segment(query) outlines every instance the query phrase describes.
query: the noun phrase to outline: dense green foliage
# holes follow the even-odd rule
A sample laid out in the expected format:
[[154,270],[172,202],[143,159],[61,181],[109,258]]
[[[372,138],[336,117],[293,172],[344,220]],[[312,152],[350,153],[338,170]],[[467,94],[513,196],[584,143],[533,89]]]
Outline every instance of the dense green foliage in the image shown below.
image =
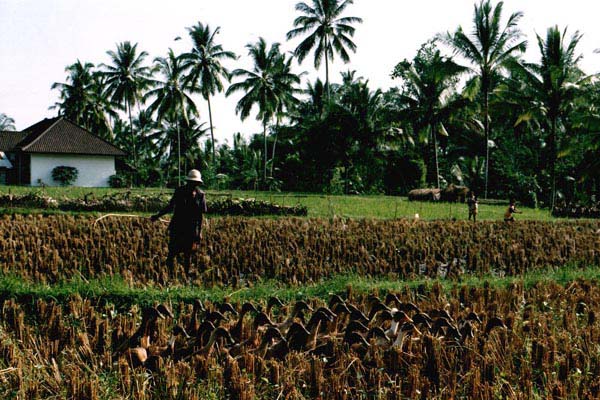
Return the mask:
[[[117,50],[108,52],[111,62],[97,68],[91,63],[78,61],[67,68],[67,81],[52,86],[60,92],[59,113],[121,146],[131,155],[119,168],[127,184],[146,186],[175,185],[184,171],[192,167],[201,169],[209,186],[221,189],[263,189],[325,193],[404,194],[417,187],[443,187],[451,183],[467,185],[482,197],[505,198],[513,197],[530,206],[549,206],[555,203],[589,203],[600,190],[598,151],[600,147],[600,83],[580,69],[579,32],[572,34],[552,26],[545,37],[537,37],[539,62],[527,62],[522,58],[528,42],[519,29],[522,12],[506,13],[503,2],[479,1],[475,6],[472,25],[428,39],[412,60],[401,60],[390,73],[399,86],[383,90],[374,87],[356,71],[349,70],[336,79],[329,76],[329,63],[337,56],[346,63],[356,48],[352,38],[362,19],[348,16],[353,1],[315,0],[295,6],[299,14],[286,38],[301,37],[293,56],[300,62],[313,53],[315,67],[326,61],[326,79],[306,82],[293,68],[292,58],[282,53],[279,44],[262,40],[246,45],[253,64],[250,69],[235,68],[236,56],[217,43],[217,32],[201,22],[188,29],[191,50],[178,56],[169,50],[167,57],[157,57],[153,67],[146,63],[147,54],[128,42],[118,44]],[[253,114],[262,123],[263,131],[250,137],[234,132],[231,144],[215,144],[210,97],[222,91],[243,93],[236,109],[242,120]],[[209,116],[198,116],[196,94],[208,102]]]
[[52,170],[51,174],[54,181],[59,182],[61,186],[68,186],[73,184],[77,179],[78,175],[78,171],[76,168],[68,166],[57,166]]

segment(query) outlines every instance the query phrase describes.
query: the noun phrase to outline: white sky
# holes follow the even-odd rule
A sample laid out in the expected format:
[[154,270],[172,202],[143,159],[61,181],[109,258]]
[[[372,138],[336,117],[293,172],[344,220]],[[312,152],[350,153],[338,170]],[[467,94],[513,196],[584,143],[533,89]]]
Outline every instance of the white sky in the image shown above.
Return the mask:
[[[105,51],[115,49],[117,41],[139,42],[138,48],[149,52],[148,62],[158,56],[164,56],[170,46],[177,54],[190,49],[191,45],[185,29],[198,21],[222,28],[219,40],[226,49],[236,52],[242,58],[228,64],[228,68],[252,68],[244,46],[262,36],[269,42],[280,41],[284,50],[291,51],[299,41],[285,42],[285,33],[291,29],[296,13],[293,7],[299,0],[5,0],[0,0],[0,111],[15,119],[17,129],[22,129],[46,117],[54,116],[56,111],[47,109],[57,101],[58,92],[49,90],[52,82],[65,82],[65,67],[78,59],[96,64],[109,61]],[[349,7],[345,15],[363,17],[364,23],[357,26],[355,41],[359,49],[348,65],[336,60],[330,73],[333,81],[340,81],[339,72],[351,69],[369,80],[372,88],[387,89],[395,83],[388,77],[395,64],[405,58],[412,59],[420,45],[437,33],[455,29],[459,25],[470,31],[474,0],[355,0],[355,4]],[[587,73],[600,72],[600,54],[594,54],[593,50],[600,47],[599,3],[594,0],[505,0],[505,16],[519,9],[525,13],[521,26],[529,41],[528,59],[537,61],[538,55],[535,32],[543,36],[550,25],[558,24],[561,28],[568,25],[571,32],[578,30],[585,34],[578,50],[584,55],[583,66]],[[242,132],[246,137],[260,129],[253,116],[242,123],[233,111],[240,96],[225,98],[222,94],[213,100],[213,115],[217,141],[230,141],[234,132]],[[314,80],[317,75],[310,57],[295,72],[308,71],[307,79]],[[207,121],[208,115],[205,102],[197,98],[201,119]],[[180,35],[182,40],[174,41]]]

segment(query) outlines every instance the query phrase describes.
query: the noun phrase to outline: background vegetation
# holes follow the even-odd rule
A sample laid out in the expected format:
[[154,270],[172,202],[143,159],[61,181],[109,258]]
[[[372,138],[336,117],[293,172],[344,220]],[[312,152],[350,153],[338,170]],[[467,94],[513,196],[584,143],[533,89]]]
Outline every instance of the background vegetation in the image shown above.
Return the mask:
[[[189,51],[179,55],[170,50],[153,59],[136,43],[124,42],[107,52],[108,62],[98,64],[78,60],[66,68],[66,79],[51,86],[60,92],[60,101],[53,106],[58,113],[114,142],[130,154],[118,168],[126,186],[174,186],[182,173],[193,167],[201,169],[211,189],[264,189],[335,194],[404,194],[412,188],[466,184],[483,197],[502,198],[515,197],[529,206],[550,206],[557,201],[592,203],[600,187],[597,153],[600,145],[599,82],[579,67],[579,32],[555,26],[536,38],[526,38],[519,29],[522,13],[505,10],[502,2],[480,1],[475,6],[472,25],[428,39],[412,60],[400,60],[391,73],[399,85],[383,92],[351,69],[339,76],[329,76],[329,64],[338,61],[349,62],[356,47],[352,39],[362,20],[351,12],[352,1],[313,1],[296,5],[298,17],[285,38],[298,44],[293,56],[281,53],[279,43],[267,43],[263,38],[246,46],[254,64],[249,70],[237,68],[236,55],[218,44],[218,28],[202,22],[187,28]],[[210,98],[218,92],[243,93],[236,110],[241,118],[256,117],[262,124],[263,130],[248,138],[232,131],[231,145],[215,143]],[[327,69],[324,78],[307,83],[293,61],[301,63],[308,58],[317,67],[324,63]],[[525,62],[522,57],[527,46],[539,48],[537,62]],[[199,116],[194,97],[209,103],[209,116]],[[14,121],[2,114],[2,129],[14,129]]]

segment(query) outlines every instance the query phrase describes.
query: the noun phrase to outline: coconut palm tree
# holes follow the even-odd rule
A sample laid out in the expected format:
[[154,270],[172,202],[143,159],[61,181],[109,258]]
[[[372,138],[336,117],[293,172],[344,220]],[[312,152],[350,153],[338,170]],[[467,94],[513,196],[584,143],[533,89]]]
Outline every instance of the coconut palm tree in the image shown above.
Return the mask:
[[333,61],[336,52],[345,63],[349,62],[350,58],[348,51],[356,52],[356,46],[352,39],[356,30],[351,24],[362,23],[362,19],[357,17],[342,17],[343,13],[349,5],[353,4],[353,0],[312,0],[311,6],[304,2],[297,3],[295,7],[302,15],[295,19],[293,29],[287,33],[287,40],[308,34],[296,48],[294,53],[300,64],[314,48],[314,65],[318,70],[323,59],[325,60],[326,87],[329,88],[329,61]]
[[325,99],[325,86],[321,80],[317,78],[314,84],[308,82],[307,87],[303,92],[308,96],[309,100],[308,104],[307,104],[311,111],[316,113],[319,117],[322,116],[325,106],[324,97]]
[[269,123],[275,115],[282,110],[285,105],[289,103],[291,94],[287,90],[300,79],[289,71],[289,62],[285,60],[284,56],[280,51],[280,43],[273,43],[269,49],[266,41],[260,37],[257,43],[247,45],[248,52],[253,61],[254,65],[252,70],[237,69],[232,72],[232,76],[240,79],[229,87],[226,93],[227,97],[238,91],[245,93],[237,104],[236,111],[243,121],[249,116],[254,106],[258,106],[257,120],[262,121],[264,146],[263,157],[263,182],[266,182],[267,174],[267,128]]
[[537,121],[537,125],[545,128],[548,132],[547,137],[550,153],[551,195],[551,204],[553,209],[556,196],[556,166],[559,140],[558,133],[564,130],[564,121],[572,109],[572,101],[581,91],[581,87],[591,79],[579,69],[578,64],[583,56],[577,54],[576,49],[582,35],[577,31],[567,39],[567,29],[561,31],[557,26],[548,28],[545,39],[537,35],[541,59],[540,64],[516,62],[512,63],[512,70],[516,80],[521,82],[520,89],[512,94],[522,98],[520,104],[525,106],[524,111],[517,121],[517,125],[532,120]]
[[184,68],[188,74],[187,78],[191,84],[192,90],[200,92],[208,104],[209,118],[212,148],[212,156],[213,168],[216,159],[215,152],[215,147],[214,130],[210,97],[224,90],[222,79],[230,81],[230,72],[222,65],[222,61],[229,59],[234,60],[237,58],[234,52],[224,50],[222,45],[216,43],[215,38],[220,31],[220,26],[211,31],[209,25],[203,25],[200,21],[194,26],[187,28],[188,32],[193,43],[193,47],[191,51],[182,55],[184,61]]
[[14,119],[10,117],[3,113],[0,113],[0,131],[14,131],[16,130],[15,123]]
[[89,110],[87,114],[88,124],[88,129],[109,140],[114,140],[114,134],[111,121],[118,117],[117,111],[107,95],[107,91],[106,78],[102,72],[95,70],[92,75],[92,83],[89,88],[90,96],[92,100],[89,106]]
[[247,142],[239,132],[235,134],[234,133],[232,153],[234,160],[234,168],[235,184],[238,186],[250,189],[256,190],[259,182],[260,176],[261,164],[260,155],[253,151]]
[[[174,116],[170,116],[163,118],[155,131],[150,137],[157,147],[159,154],[168,154],[166,159],[167,165],[172,165],[169,161],[174,153],[174,149],[177,147],[184,161],[186,169],[188,165],[196,165],[198,160],[202,157],[202,150],[198,142],[206,135],[209,130],[205,123],[200,123],[189,110],[187,117],[182,114]],[[168,166],[168,170],[172,169]]]
[[181,117],[181,124],[183,128],[182,135],[182,155],[184,159],[186,169],[190,166],[196,167],[202,160],[203,156],[203,152],[199,141],[204,138],[209,131],[209,128],[205,122],[201,122],[197,119],[191,116],[187,120]]
[[[157,127],[154,117],[150,111],[146,109],[142,109],[133,120],[134,128],[138,137],[136,150],[138,155],[138,159],[139,167],[137,172],[137,176],[141,183],[146,186],[155,185],[161,181],[163,171],[160,164],[162,152],[158,147],[156,142],[152,137]],[[126,149],[129,144],[125,143],[124,149]]]
[[183,66],[183,59],[174,55],[173,49],[170,49],[166,58],[158,57],[155,60],[155,69],[164,77],[164,81],[154,81],[155,88],[146,93],[144,100],[155,98],[147,109],[152,113],[156,112],[158,122],[161,122],[165,117],[175,121],[177,129],[178,181],[180,184],[181,172],[181,142],[179,124],[180,115],[186,121],[190,114],[194,116],[198,114],[196,106],[193,100],[190,96],[191,88],[186,86],[187,82]]
[[116,117],[116,112],[105,94],[104,75],[94,70],[94,65],[88,62],[84,63],[79,61],[65,68],[68,75],[65,83],[55,82],[50,88],[60,92],[59,97],[60,101],[54,104],[50,109],[58,109],[59,114],[107,139],[113,139],[113,131],[109,118]]
[[[472,86],[478,89],[483,105],[483,118],[486,143],[490,140],[491,133],[489,109],[490,95],[495,84],[495,78],[517,54],[525,51],[527,42],[521,39],[521,32],[517,25],[524,14],[520,12],[512,13],[503,28],[501,22],[504,2],[500,1],[494,8],[490,0],[483,0],[474,8],[473,31],[468,34],[460,27],[452,34],[448,33],[442,37],[446,43],[450,45],[456,53],[464,57],[474,66],[475,74],[475,79],[471,81]],[[488,189],[489,153],[490,146],[486,144],[485,169],[485,196],[487,199]]]
[[65,71],[68,75],[65,83],[56,82],[52,84],[51,89],[60,91],[60,102],[55,103],[50,109],[58,108],[60,114],[78,124],[83,126],[83,120],[89,104],[92,103],[90,89],[93,83],[93,71],[94,65],[88,62],[84,63],[77,59],[77,62],[66,67]]
[[137,43],[133,45],[128,41],[117,44],[117,52],[111,51],[107,52],[111,60],[111,65],[101,64],[105,79],[106,90],[112,102],[127,111],[129,121],[133,152],[134,165],[137,165],[137,157],[135,149],[135,136],[133,131],[132,108],[142,100],[144,91],[150,87],[152,82],[150,67],[144,65],[144,61],[148,54],[145,50],[138,53],[137,48]]
[[467,71],[467,68],[458,65],[450,58],[444,57],[436,47],[435,41],[424,44],[412,63],[405,60],[397,65],[391,76],[402,79],[404,86],[404,91],[400,97],[406,105],[405,113],[414,124],[417,132],[425,132],[430,139],[433,146],[433,159],[436,187],[440,188],[440,178],[438,154],[438,136],[449,136],[444,123],[451,113],[464,103],[463,99],[453,96],[459,76]]
[[304,73],[297,75],[291,71],[292,57],[287,57],[283,55],[279,58],[275,67],[274,76],[274,87],[277,99],[276,104],[275,116],[276,122],[276,128],[274,134],[271,161],[271,167],[270,174],[273,178],[276,150],[280,121],[300,102],[294,95],[303,92],[298,87],[301,81],[301,77]]

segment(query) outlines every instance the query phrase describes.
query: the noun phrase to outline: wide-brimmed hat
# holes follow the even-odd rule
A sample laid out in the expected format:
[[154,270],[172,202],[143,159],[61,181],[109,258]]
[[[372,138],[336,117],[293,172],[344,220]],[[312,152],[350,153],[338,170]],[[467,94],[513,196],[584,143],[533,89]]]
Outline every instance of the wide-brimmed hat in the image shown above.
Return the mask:
[[202,177],[200,171],[196,170],[197,169],[193,169],[191,170],[190,170],[186,178],[186,181],[191,181],[196,182],[203,183]]

